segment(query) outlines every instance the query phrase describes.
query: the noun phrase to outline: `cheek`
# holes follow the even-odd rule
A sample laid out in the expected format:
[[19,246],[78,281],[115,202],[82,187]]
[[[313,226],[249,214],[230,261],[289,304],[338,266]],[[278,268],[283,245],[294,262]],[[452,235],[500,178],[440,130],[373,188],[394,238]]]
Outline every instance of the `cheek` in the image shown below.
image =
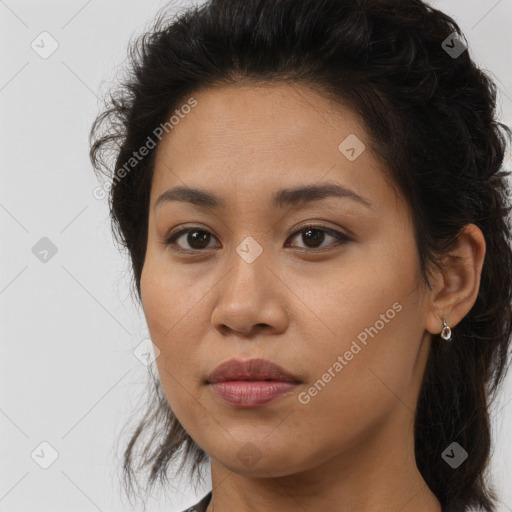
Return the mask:
[[187,322],[187,314],[194,314],[187,298],[187,289],[180,284],[169,270],[149,256],[146,260],[141,277],[141,297],[145,317],[152,342],[160,349],[160,355],[156,361],[160,370],[163,364],[167,370],[174,372],[178,368],[182,368],[184,363],[189,359],[189,354],[194,348],[193,336],[186,339],[183,330],[184,326],[190,326],[190,322]]
[[200,412],[190,406],[191,401],[198,400],[196,393],[197,366],[201,338],[201,315],[198,311],[202,304],[193,292],[187,293],[189,283],[181,283],[179,277],[161,266],[155,265],[150,258],[145,264],[141,279],[141,295],[144,313],[151,339],[160,351],[156,364],[164,394],[175,415],[182,424],[201,424]]
[[309,333],[308,339],[315,340],[311,344],[305,339],[303,359],[309,361],[310,372],[308,382],[298,399],[299,416],[304,425],[297,429],[297,441],[307,443],[311,431],[321,431],[326,446],[350,445],[367,436],[392,411],[406,404],[412,411],[418,375],[413,374],[419,349],[420,317],[416,301],[417,295],[411,292],[412,283],[404,282],[404,278],[389,272],[382,274],[375,269],[353,279],[345,276],[337,283],[334,276],[319,292],[311,293],[312,287],[304,283],[308,291],[308,303],[322,322],[316,321],[317,330],[304,324],[314,316],[307,314],[298,330]]
[[393,389],[398,389],[411,383],[423,331],[421,327],[422,309],[418,284],[418,270],[413,253],[388,250],[365,255],[358,253],[357,262],[315,273],[315,277],[305,277],[293,281],[299,283],[294,291],[298,297],[303,297],[303,304],[298,301],[295,316],[298,320],[304,351],[312,365],[312,379],[338,383],[327,385],[338,400],[347,401],[347,392],[360,400],[365,394],[365,387],[371,388],[375,386],[385,389],[385,385],[379,381],[379,376]]
[[[154,343],[159,342],[164,349],[169,344],[179,343],[176,338],[185,326],[193,326],[194,322],[190,319],[197,317],[197,309],[200,309],[205,295],[205,286],[198,280],[191,278],[189,273],[181,272],[179,268],[171,265],[164,252],[157,254],[149,249],[141,276],[141,295],[144,312],[150,331],[155,336]],[[195,338],[188,338],[187,343],[188,345]]]

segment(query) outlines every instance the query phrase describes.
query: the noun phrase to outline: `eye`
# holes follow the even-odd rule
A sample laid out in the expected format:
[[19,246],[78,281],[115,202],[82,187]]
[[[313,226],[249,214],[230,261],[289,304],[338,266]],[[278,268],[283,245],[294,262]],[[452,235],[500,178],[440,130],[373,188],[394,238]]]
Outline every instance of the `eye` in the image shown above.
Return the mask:
[[339,246],[351,241],[351,239],[339,231],[320,225],[308,225],[300,227],[292,233],[290,239],[294,239],[298,234],[302,234],[302,241],[305,245],[305,247],[298,247],[301,249],[312,249],[314,250],[308,252],[315,252],[314,249],[321,247],[321,244],[326,240],[326,236],[334,239],[334,243],[329,244],[326,246]]
[[[200,228],[196,227],[182,230],[170,235],[165,241],[165,245],[177,245],[177,250],[186,252],[195,251],[199,251],[202,249],[208,248],[208,245],[212,238],[211,232]],[[175,242],[187,234],[185,240],[189,247],[183,247]]]
[[[179,252],[200,252],[204,249],[208,249],[210,243],[214,237],[209,231],[198,227],[194,227],[177,231],[165,239],[165,245],[174,246],[173,249]],[[321,244],[326,240],[326,235],[335,241],[327,246],[340,246],[352,240],[342,233],[326,226],[318,225],[303,225],[294,231],[288,240],[292,239],[302,232],[302,240],[305,245],[304,247],[299,247],[299,249],[313,249],[306,252],[314,252],[318,247],[322,248]],[[177,242],[184,236],[184,241],[188,246],[183,246]]]

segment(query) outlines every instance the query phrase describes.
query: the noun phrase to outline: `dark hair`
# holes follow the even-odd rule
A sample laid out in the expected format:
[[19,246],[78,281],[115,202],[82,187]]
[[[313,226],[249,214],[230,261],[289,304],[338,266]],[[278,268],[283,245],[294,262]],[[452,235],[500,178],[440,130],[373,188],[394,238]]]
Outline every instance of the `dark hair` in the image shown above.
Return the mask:
[[[212,0],[200,6],[194,6],[169,21],[165,9],[157,14],[153,27],[129,45],[130,73],[110,95],[110,101],[92,125],[90,158],[95,169],[111,179],[109,202],[114,237],[130,254],[138,301],[146,248],[150,191],[155,149],[127,170],[126,163],[191,95],[201,89],[226,84],[280,83],[302,84],[353,109],[365,123],[371,140],[367,141],[410,205],[423,277],[427,286],[431,264],[439,267],[465,225],[473,222],[482,230],[487,245],[477,302],[454,330],[451,344],[434,335],[415,416],[415,455],[419,471],[446,511],[474,506],[493,512],[497,498],[485,478],[491,447],[489,407],[506,372],[512,321],[512,262],[508,173],[500,169],[512,130],[496,120],[496,84],[471,60],[468,49],[455,56],[449,49],[463,49],[467,42],[454,19],[418,0]],[[151,467],[148,484],[167,481],[168,464],[182,454],[185,461],[192,461],[191,476],[209,457],[188,435],[168,405],[156,376],[148,413],[134,432],[124,455],[125,484],[136,479],[133,457],[135,443],[151,424],[156,427],[145,448],[139,469]],[[466,461],[454,470],[441,457],[442,452],[455,440],[470,454]],[[124,165],[122,178],[115,176]]]

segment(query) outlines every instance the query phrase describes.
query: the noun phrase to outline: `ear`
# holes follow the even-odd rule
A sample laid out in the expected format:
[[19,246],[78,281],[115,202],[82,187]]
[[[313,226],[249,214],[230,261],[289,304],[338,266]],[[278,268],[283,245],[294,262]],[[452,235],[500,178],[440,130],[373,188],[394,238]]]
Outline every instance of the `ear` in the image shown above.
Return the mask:
[[426,320],[425,328],[432,334],[439,334],[442,329],[442,321],[444,317],[449,327],[453,328],[470,311],[476,300],[479,291],[481,274],[486,248],[485,239],[480,229],[475,224],[468,224],[461,230],[455,246],[442,263],[443,269],[435,271],[430,298],[429,309]]

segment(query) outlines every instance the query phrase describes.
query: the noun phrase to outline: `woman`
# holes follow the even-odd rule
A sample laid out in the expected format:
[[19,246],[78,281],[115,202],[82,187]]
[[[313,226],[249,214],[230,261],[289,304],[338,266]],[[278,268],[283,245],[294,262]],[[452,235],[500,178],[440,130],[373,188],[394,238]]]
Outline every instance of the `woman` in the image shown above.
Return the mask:
[[[496,87],[471,59],[459,27],[452,18],[420,1],[302,0],[212,0],[169,21],[161,12],[151,30],[131,46],[132,70],[91,130],[91,158],[96,170],[109,176],[112,227],[131,257],[135,285],[154,347],[158,372],[151,406],[125,451],[124,471],[128,488],[138,469],[150,468],[148,484],[166,481],[168,464],[183,455],[182,463],[191,462],[191,476],[211,463],[212,489],[192,510],[225,512],[302,510],[434,512],[463,511],[476,507],[493,512],[497,498],[484,474],[490,451],[489,404],[506,372],[512,323],[511,302],[510,195],[502,165],[510,130],[495,119]],[[135,469],[135,445],[148,430],[154,430]]]

